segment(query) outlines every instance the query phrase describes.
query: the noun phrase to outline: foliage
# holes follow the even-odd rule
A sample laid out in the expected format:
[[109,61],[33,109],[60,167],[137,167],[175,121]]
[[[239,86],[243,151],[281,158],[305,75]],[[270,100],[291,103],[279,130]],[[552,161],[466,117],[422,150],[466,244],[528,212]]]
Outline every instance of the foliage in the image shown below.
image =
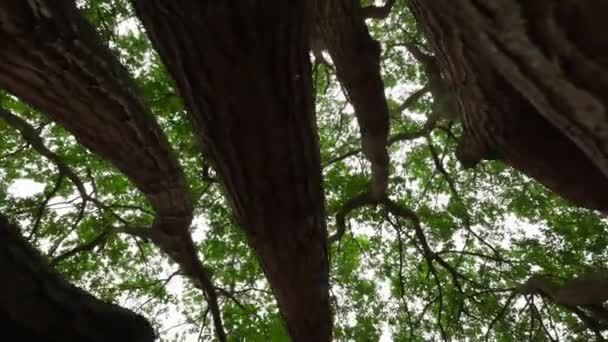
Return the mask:
[[[390,336],[394,341],[461,340],[585,340],[590,338],[582,323],[567,312],[539,297],[518,295],[514,288],[536,272],[567,278],[606,264],[607,221],[596,213],[573,207],[540,185],[500,163],[486,162],[472,170],[463,170],[452,155],[460,125],[443,120],[428,137],[397,141],[391,146],[392,170],[389,193],[394,201],[407,205],[418,214],[428,245],[445,264],[429,259],[412,223],[394,215],[381,206],[357,209],[347,216],[347,233],[331,247],[331,289],[336,341],[368,341]],[[130,182],[107,163],[84,149],[70,134],[9,94],[1,94],[1,105],[33,124],[47,146],[68,163],[103,207],[82,198],[73,184],[59,173],[55,165],[36,153],[14,130],[0,120],[0,211],[20,221],[26,235],[68,279],[98,295],[146,314],[154,322],[164,341],[208,340],[214,337],[207,306],[202,297],[151,244],[121,233],[122,222],[149,224],[151,208]],[[183,104],[129,7],[121,0],[104,1],[90,0],[81,3],[84,12],[136,79],[180,159],[194,193],[197,216],[192,231],[206,265],[212,267],[227,331],[235,340],[280,341],[288,340],[272,295],[252,252],[231,216],[230,208],[213,174],[196,149],[192,132],[184,114]],[[314,74],[329,234],[336,230],[335,216],[347,200],[364,191],[369,177],[367,164],[361,153],[336,161],[337,157],[359,147],[359,132],[352,110],[331,66],[317,65]],[[398,111],[400,103],[426,83],[426,75],[403,44],[423,41],[403,1],[398,1],[388,19],[368,22],[370,31],[383,46],[383,75],[391,109],[391,134],[418,132],[430,114],[432,99],[428,94],[405,111]],[[12,186],[25,178],[42,184],[44,190],[31,196],[21,196]]]

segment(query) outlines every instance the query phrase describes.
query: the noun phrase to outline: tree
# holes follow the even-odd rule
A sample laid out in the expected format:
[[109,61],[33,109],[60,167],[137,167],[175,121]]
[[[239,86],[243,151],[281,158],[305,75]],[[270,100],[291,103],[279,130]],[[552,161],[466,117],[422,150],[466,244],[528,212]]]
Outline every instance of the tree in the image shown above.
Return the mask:
[[466,164],[474,164],[480,160],[489,158],[503,160],[533,177],[563,196],[582,206],[606,211],[608,203],[606,196],[608,168],[603,133],[606,129],[604,62],[603,57],[596,56],[606,45],[607,41],[592,34],[604,26],[601,15],[607,10],[606,5],[583,1],[568,1],[557,3],[538,1],[523,4],[513,1],[500,1],[487,4],[465,1],[454,6],[455,11],[447,13],[443,6],[449,3],[412,1],[411,7],[435,45],[448,79],[462,106],[463,120],[465,132],[462,138],[461,160]]
[[[24,177],[45,184],[43,193],[20,199],[6,187],[0,190],[0,211],[23,223],[23,235],[47,257],[52,268],[106,300],[126,300],[157,325],[163,322],[162,309],[177,305],[200,338],[244,338],[310,340],[372,340],[390,331],[395,340],[462,339],[557,339],[564,335],[583,338],[591,333],[600,341],[607,322],[604,307],[605,221],[600,214],[571,205],[606,211],[605,119],[602,60],[595,52],[603,47],[603,38],[592,38],[606,8],[589,2],[529,3],[504,0],[483,5],[473,1],[388,1],[379,8],[366,1],[258,1],[242,2],[113,0],[84,2],[11,0],[0,3],[0,87],[7,91],[0,98],[2,180],[6,185]],[[13,308],[1,302],[0,312],[16,324],[26,324]],[[520,170],[562,196],[564,200],[501,162]],[[143,338],[150,333],[134,318],[133,331]],[[10,286],[27,285],[27,280],[11,275]],[[179,295],[166,286],[184,278]],[[532,235],[513,225],[536,229]],[[583,25],[574,24],[576,18],[590,19]],[[117,321],[126,314],[115,308]]]
[[60,341],[68,339],[96,341],[121,340],[142,341],[153,341],[155,336],[151,326],[144,318],[118,306],[102,302],[63,280],[47,268],[42,258],[20,235],[17,227],[9,223],[4,217],[0,216],[0,234],[2,238],[0,249],[0,261],[5,277],[13,280],[2,283],[0,316],[3,322],[4,334],[14,339],[30,340]]

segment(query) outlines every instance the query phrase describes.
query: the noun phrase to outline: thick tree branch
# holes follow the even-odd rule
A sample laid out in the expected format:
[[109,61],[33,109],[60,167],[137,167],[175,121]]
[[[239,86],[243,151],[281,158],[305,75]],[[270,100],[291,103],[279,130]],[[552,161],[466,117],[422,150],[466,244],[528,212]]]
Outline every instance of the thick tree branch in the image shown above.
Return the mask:
[[[218,337],[223,342],[226,338],[209,272],[202,265],[188,229],[193,215],[192,201],[184,174],[166,138],[126,70],[107,47],[100,42],[94,30],[79,13],[73,2],[40,1],[35,3],[12,0],[0,3],[0,17],[8,19],[0,23],[0,38],[3,48],[0,52],[0,86],[41,110],[72,133],[82,144],[109,161],[128,177],[147,197],[156,213],[151,233],[151,240],[173,259],[190,279],[203,290],[210,304]],[[42,154],[59,165],[56,156],[40,148]],[[88,197],[82,184],[75,183],[83,198]],[[45,40],[40,40],[38,34],[44,30]],[[73,181],[78,178],[65,174]]]
[[363,13],[358,0],[315,0],[314,5],[315,26],[336,67],[337,76],[347,93],[354,108],[361,134],[361,149],[365,156],[371,163],[372,174],[369,195],[379,202],[385,197],[388,184],[389,168],[390,159],[387,150],[387,142],[389,130],[389,112],[380,71],[380,44],[370,36],[364,20]]
[[[601,305],[608,299],[608,277],[605,272],[596,272],[590,274],[569,280],[560,285],[553,281],[551,277],[546,275],[533,275],[523,284],[517,288],[517,292],[526,295],[530,294],[539,295],[548,299],[555,304],[576,315],[585,325],[589,329],[594,332],[598,341],[604,341],[600,331],[608,329],[608,310]],[[593,315],[588,315],[584,310],[590,311]]]
[[11,338],[26,341],[41,340],[53,342],[66,341],[127,341],[151,342],[155,340],[154,332],[148,322],[141,316],[118,306],[100,301],[82,290],[68,283],[56,274],[51,272],[38,252],[27,243],[20,235],[17,228],[0,215],[0,267],[3,279],[0,283],[0,319],[3,323],[4,333]]
[[[100,42],[93,27],[80,15],[73,2],[44,1],[33,3],[11,0],[0,3],[0,16],[8,19],[0,24],[0,41],[4,47],[0,52],[0,86],[39,109],[69,131],[85,146],[110,162],[126,175],[146,196],[158,214],[155,224],[160,229],[178,233],[187,232],[192,216],[192,203],[183,172],[167,140],[127,71],[114,56],[107,46]],[[46,35],[44,40],[38,39],[41,31]]]
[[[538,3],[513,1],[487,2],[467,0],[456,3],[446,0],[429,1],[411,0],[408,5],[420,25],[425,31],[441,67],[445,80],[458,96],[458,107],[462,111],[463,133],[456,155],[465,167],[473,167],[483,159],[500,159],[539,181],[552,190],[580,206],[604,211],[608,211],[608,146],[606,142],[608,100],[605,95],[608,91],[608,73],[605,62],[606,53],[597,46],[606,46],[606,41],[597,37],[594,33],[606,29],[604,4],[578,1],[556,2],[541,10]],[[502,18],[497,28],[493,23],[496,18]],[[453,10],[444,11],[447,5]],[[577,66],[570,70],[567,65]]]
[[562,304],[572,306],[598,305],[608,300],[608,275],[603,272],[596,272],[594,273],[578,277],[567,281],[560,285],[555,283],[549,276],[541,275],[535,275],[530,277],[524,284],[519,287],[519,291],[524,294],[544,294],[557,304]]
[[[427,121],[419,131],[413,132],[409,132],[397,133],[391,136],[387,140],[387,148],[398,142],[412,140],[420,138],[431,132],[434,128],[434,123]],[[423,96],[428,92],[428,85],[427,85],[411,94],[398,108],[399,113],[411,107]],[[357,149],[352,149],[340,155],[330,159],[323,164],[324,168],[333,164],[339,162],[352,156],[354,156],[362,152],[362,148],[355,148]]]

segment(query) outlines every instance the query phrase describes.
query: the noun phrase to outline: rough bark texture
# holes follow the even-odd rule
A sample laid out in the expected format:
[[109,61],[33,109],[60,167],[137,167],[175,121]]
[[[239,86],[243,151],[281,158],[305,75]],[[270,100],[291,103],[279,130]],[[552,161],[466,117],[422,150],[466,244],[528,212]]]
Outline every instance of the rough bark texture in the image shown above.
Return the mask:
[[372,178],[369,196],[378,202],[386,196],[389,171],[389,158],[387,150],[387,142],[389,130],[389,112],[384,90],[384,85],[380,72],[380,44],[370,36],[364,20],[364,11],[360,8],[360,0],[314,0],[314,18],[317,32],[331,56],[336,68],[337,75],[347,92],[354,109],[360,127],[362,152],[371,163],[372,173]]
[[93,29],[80,15],[71,1],[32,1],[8,0],[0,2],[0,86],[43,111],[75,135],[81,143],[112,163],[129,177],[149,198],[163,224],[179,230],[187,228],[191,220],[192,204],[186,189],[183,173],[172,152],[166,138],[135,88],[127,72],[105,46],[99,43]]
[[0,323],[3,335],[10,340],[19,341],[97,341],[101,342],[114,341],[154,341],[155,336],[151,326],[144,318],[126,309],[99,300],[80,289],[68,283],[58,275],[51,272],[40,254],[21,237],[16,226],[10,224],[0,213],[0,270],[2,270],[2,280],[0,284]]
[[462,114],[465,132],[458,153],[463,164],[471,166],[483,159],[500,159],[533,177],[551,189],[580,206],[608,211],[608,116],[605,108],[608,103],[608,37],[602,33],[608,29],[608,3],[602,1],[580,0],[554,1],[542,0],[526,1],[508,0],[486,1],[412,0],[409,5],[436,50],[446,77],[456,93]]
[[328,294],[328,258],[323,196],[321,187],[319,151],[313,107],[310,64],[308,52],[308,10],[306,1],[265,0],[261,1],[163,1],[133,0],[136,11],[183,96],[204,153],[211,157],[229,195],[235,215],[257,255],[273,290],[292,339],[296,341],[330,341],[332,328]]
[[7,0],[0,3],[0,86],[41,110],[72,133],[82,144],[109,161],[127,176],[147,197],[157,213],[150,234],[152,241],[171,257],[194,282],[195,286],[203,289],[210,304],[219,340],[225,340],[215,293],[208,270],[203,267],[188,230],[192,219],[193,207],[184,174],[166,138],[136,88],[128,73],[106,46],[100,43],[93,29],[82,17],[72,1],[35,1]]

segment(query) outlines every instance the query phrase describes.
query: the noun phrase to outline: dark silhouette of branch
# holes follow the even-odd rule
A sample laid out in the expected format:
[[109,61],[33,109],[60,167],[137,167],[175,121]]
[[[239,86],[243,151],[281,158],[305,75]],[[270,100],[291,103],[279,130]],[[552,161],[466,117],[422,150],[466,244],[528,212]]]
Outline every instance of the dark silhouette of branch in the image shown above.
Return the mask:
[[490,249],[494,254],[496,258],[502,259],[497,249],[478,234],[472,229],[471,217],[466,203],[457,190],[454,179],[450,175],[445,168],[434,146],[431,138],[427,135],[429,149],[435,166],[439,173],[441,174],[448,184],[449,190],[454,198],[464,209],[462,218],[466,230],[484,245]]
[[130,287],[130,289],[141,288],[146,288],[154,286],[160,284],[160,287],[155,290],[152,296],[138,306],[140,310],[154,299],[158,298],[162,291],[173,278],[178,275],[182,275],[181,271],[178,267],[178,269],[170,274],[167,278],[161,279],[157,279],[156,281],[136,287]]
[[557,341],[551,336],[551,335],[549,331],[544,322],[543,316],[541,314],[536,304],[532,301],[531,300],[530,306],[533,314],[539,322],[545,334],[549,339],[550,341],[555,342]]
[[87,198],[89,197],[81,180],[76,174],[61,157],[46,147],[43,140],[35,128],[26,121],[5,109],[0,108],[0,118],[4,120],[7,124],[17,130],[25,141],[32,146],[33,149],[53,163],[58,168],[59,172],[63,174],[72,181],[83,198]]
[[389,16],[390,12],[396,1],[397,0],[387,0],[383,6],[369,6],[362,8],[362,14],[364,18],[371,19],[385,19]]
[[27,149],[27,144],[23,144],[13,151],[8,152],[2,155],[0,155],[0,160],[9,159],[14,157]]
[[367,205],[370,205],[376,203],[367,192],[358,195],[352,198],[345,203],[338,211],[336,215],[336,224],[337,228],[336,233],[328,238],[328,244],[330,245],[335,242],[340,240],[344,234],[346,229],[345,224],[345,219],[348,214],[352,211]]
[[74,247],[74,248],[63,253],[51,260],[50,264],[49,262],[50,267],[55,267],[59,263],[77,254],[84,252],[89,252],[106,241],[108,237],[109,233],[108,231],[104,231],[96,237],[90,241],[84,244]]
[[499,312],[498,313],[492,320],[488,326],[486,330],[485,338],[484,336],[485,341],[488,341],[490,333],[491,333],[493,327],[504,315],[508,309],[511,303],[517,295],[517,293],[514,293],[509,296]]
[[60,172],[58,176],[54,186],[49,192],[44,195],[44,200],[39,204],[37,212],[35,216],[34,223],[32,228],[27,239],[30,240],[33,238],[35,238],[40,226],[43,217],[46,209],[49,202],[57,193],[61,187],[63,183],[64,178],[64,174]]
[[409,309],[408,303],[405,297],[405,281],[403,276],[404,258],[404,243],[402,235],[402,229],[397,223],[392,220],[390,216],[387,211],[386,215],[386,219],[395,229],[397,233],[397,238],[399,258],[399,262],[398,275],[400,292],[399,296],[405,311],[408,323],[409,331],[410,338],[413,339],[414,335],[415,328],[414,324],[412,320],[412,315]]
[[458,254],[465,255],[474,256],[491,260],[501,263],[511,263],[511,261],[500,257],[488,255],[481,253],[473,252],[469,251],[451,250],[443,250],[436,253],[437,255],[446,254]]
[[430,85],[427,83],[421,88],[417,90],[406,98],[402,104],[397,108],[397,113],[401,113],[406,110],[411,108],[413,106],[426,94],[430,91]]
[[[497,262],[509,262],[497,256],[489,256],[481,253],[471,252],[449,251],[434,252],[428,241],[425,233],[424,233],[420,219],[416,213],[411,209],[387,198],[381,202],[389,213],[398,218],[404,219],[408,221],[412,224],[414,230],[414,234],[419,246],[418,248],[427,264],[429,272],[437,286],[438,294],[436,300],[440,316],[444,307],[443,304],[444,297],[443,288],[436,264],[445,270],[450,276],[455,289],[460,294],[461,304],[456,315],[463,313],[470,315],[463,303],[463,299],[474,297],[484,293],[513,292],[514,288],[504,289],[492,289],[482,284],[463,274],[448,262],[440,256],[441,254],[452,253],[464,254],[487,259]],[[462,281],[483,290],[466,295]],[[446,339],[445,331],[441,325],[441,319],[438,315],[438,325],[444,339]],[[397,230],[399,235],[399,229],[397,224],[393,224]],[[427,303],[428,306],[433,303]],[[499,316],[496,320],[500,320]]]

